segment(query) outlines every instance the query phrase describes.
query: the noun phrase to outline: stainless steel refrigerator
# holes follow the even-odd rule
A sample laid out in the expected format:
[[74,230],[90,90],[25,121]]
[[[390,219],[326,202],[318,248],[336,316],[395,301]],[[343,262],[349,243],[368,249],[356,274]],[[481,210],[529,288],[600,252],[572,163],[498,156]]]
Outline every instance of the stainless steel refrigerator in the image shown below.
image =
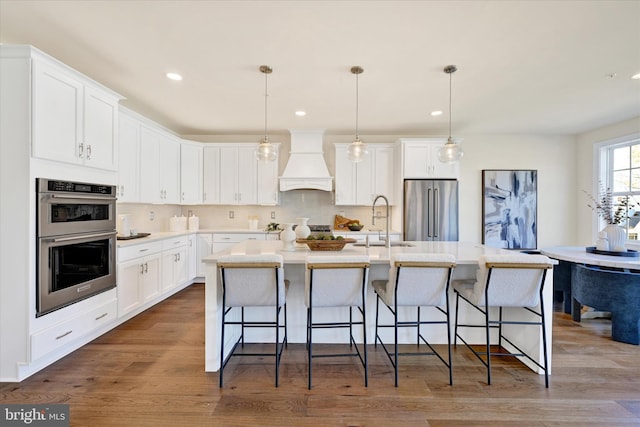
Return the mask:
[[424,179],[422,180],[404,180],[403,240],[410,241],[458,241],[458,180],[436,180]]

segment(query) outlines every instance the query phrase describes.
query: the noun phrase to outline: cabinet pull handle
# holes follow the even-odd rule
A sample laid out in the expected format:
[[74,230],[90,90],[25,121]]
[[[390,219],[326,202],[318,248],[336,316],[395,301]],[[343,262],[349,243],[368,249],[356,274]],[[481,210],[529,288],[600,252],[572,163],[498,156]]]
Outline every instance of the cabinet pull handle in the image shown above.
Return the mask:
[[207,194],[205,191],[203,194],[203,201],[206,201],[207,199]]
[[144,264],[140,264],[140,274],[144,274]]
[[139,249],[139,252],[144,252],[150,250],[147,248],[143,248],[145,249]]
[[121,185],[121,189],[120,196],[124,196],[124,192],[125,186],[123,185]]
[[145,265],[145,273],[149,272],[148,271],[148,264],[146,261],[144,265]]
[[107,316],[108,314],[108,312],[106,312],[101,315],[95,318],[95,320],[99,320]]
[[182,192],[182,200],[186,199],[185,198],[184,192]]
[[84,154],[84,144],[82,143],[80,143],[78,147],[79,151],[78,153],[78,157],[82,158]]
[[180,253],[178,253],[177,256],[178,261],[182,260],[181,259]]
[[72,330],[70,330],[61,335],[56,337],[56,341],[57,340],[61,339],[67,336],[72,333]]
[[91,159],[91,145],[87,145],[87,157],[85,158],[90,159]]

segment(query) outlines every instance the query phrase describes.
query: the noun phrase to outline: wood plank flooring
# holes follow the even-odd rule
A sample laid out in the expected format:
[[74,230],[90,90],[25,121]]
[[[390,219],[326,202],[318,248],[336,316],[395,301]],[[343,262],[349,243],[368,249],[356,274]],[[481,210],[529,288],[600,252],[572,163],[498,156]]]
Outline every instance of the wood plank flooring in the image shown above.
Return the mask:
[[290,344],[283,355],[280,388],[274,388],[273,359],[233,358],[225,371],[225,389],[218,389],[218,373],[204,373],[204,285],[194,284],[173,297],[145,312],[22,382],[0,384],[0,400],[4,403],[65,403],[70,405],[71,425],[80,426],[456,426],[623,426],[640,425],[640,347],[611,341],[609,320],[597,319],[574,323],[569,316],[559,312],[554,313],[553,338],[553,371],[549,389],[545,389],[543,378],[510,358],[501,358],[493,363],[493,385],[487,386],[485,368],[460,344],[454,351],[454,386],[449,386],[446,368],[434,357],[401,359],[400,387],[393,387],[393,371],[382,350],[371,347],[369,388],[363,386],[362,368],[355,359],[314,359],[314,389],[307,390],[306,352],[303,344]]

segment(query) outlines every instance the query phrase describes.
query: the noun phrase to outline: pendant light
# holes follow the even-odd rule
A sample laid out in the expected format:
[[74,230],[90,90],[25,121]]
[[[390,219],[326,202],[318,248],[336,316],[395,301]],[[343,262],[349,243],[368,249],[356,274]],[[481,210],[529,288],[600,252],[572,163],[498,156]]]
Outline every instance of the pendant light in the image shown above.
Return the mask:
[[454,65],[450,65],[444,68],[445,73],[449,74],[450,83],[449,86],[449,136],[447,141],[444,146],[439,149],[438,156],[440,162],[447,163],[454,163],[460,160],[463,156],[463,152],[459,145],[454,142],[451,135],[451,101],[452,97],[451,92],[451,88],[452,74],[457,71],[457,67]]
[[363,67],[357,66],[353,66],[350,71],[356,76],[356,111],[355,134],[355,138],[348,148],[347,155],[349,160],[353,162],[361,162],[365,158],[368,153],[366,146],[360,139],[358,133],[358,109],[359,105],[358,88],[358,75],[364,72]]
[[267,134],[267,105],[268,93],[267,78],[268,74],[272,73],[272,68],[266,65],[262,65],[259,69],[265,76],[265,124],[264,137],[257,147],[255,151],[255,155],[257,160],[265,162],[275,161],[277,157],[277,148],[270,143]]

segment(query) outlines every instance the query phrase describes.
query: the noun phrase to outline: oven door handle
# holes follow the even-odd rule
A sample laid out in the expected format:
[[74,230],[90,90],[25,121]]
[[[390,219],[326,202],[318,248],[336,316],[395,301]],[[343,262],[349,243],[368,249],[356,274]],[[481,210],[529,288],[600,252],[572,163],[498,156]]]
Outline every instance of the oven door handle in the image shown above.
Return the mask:
[[118,233],[115,231],[113,232],[101,233],[89,234],[85,234],[68,237],[64,237],[54,238],[51,241],[55,243],[60,242],[70,241],[91,238],[108,237],[116,235]]
[[66,195],[50,194],[49,197],[53,199],[53,198],[60,199],[81,199],[85,200],[106,201],[115,201],[118,199],[112,196],[102,196],[84,195],[78,194],[70,195]]

